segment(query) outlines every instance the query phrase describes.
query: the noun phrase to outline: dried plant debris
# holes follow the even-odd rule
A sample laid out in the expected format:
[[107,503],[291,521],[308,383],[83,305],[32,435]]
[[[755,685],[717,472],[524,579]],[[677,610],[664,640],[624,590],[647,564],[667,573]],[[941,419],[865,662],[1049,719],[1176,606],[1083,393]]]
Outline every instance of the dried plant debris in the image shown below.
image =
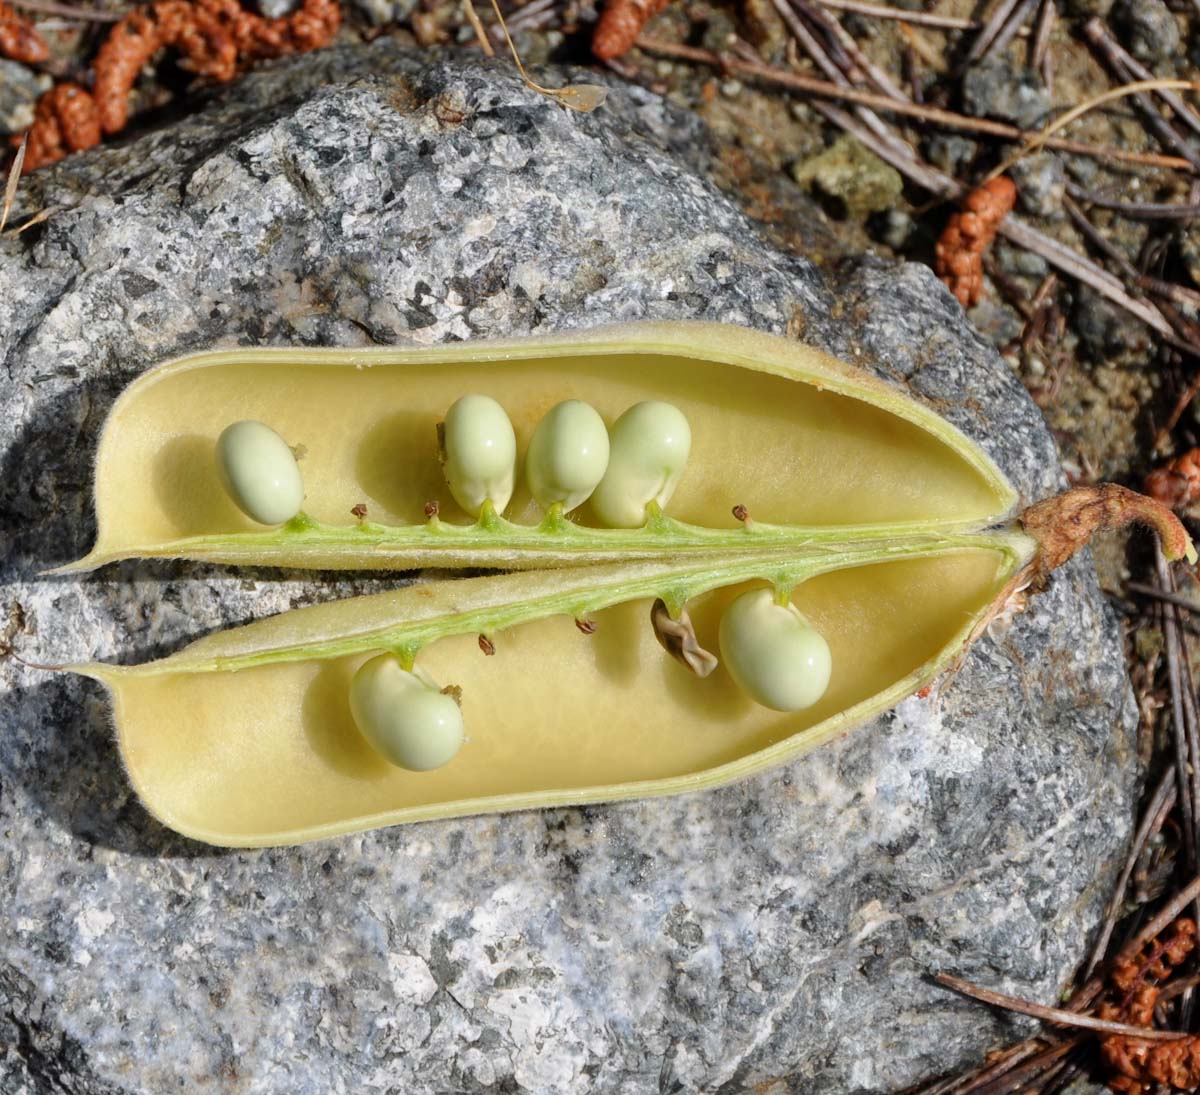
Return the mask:
[[[1161,937],[1150,940],[1136,956],[1115,960],[1109,976],[1112,998],[1102,1002],[1097,1012],[1099,1018],[1149,1028],[1154,1025],[1155,1009],[1161,995],[1161,983],[1195,950],[1197,929],[1194,921],[1182,917]],[[1150,1095],[1160,1083],[1179,1091],[1194,1090],[1200,1083],[1200,1035],[1193,1035],[1168,1042],[1155,1042],[1127,1035],[1112,1034],[1101,1039],[1100,1058],[1111,1074],[1108,1083],[1113,1091],[1139,1095]]]
[[70,153],[93,147],[101,142],[101,129],[96,101],[82,86],[72,82],[65,82],[57,85],[41,97],[36,107],[34,124],[27,133],[28,146],[23,171],[31,171],[39,166],[59,160]]
[[31,64],[43,63],[49,56],[49,50],[46,43],[37,30],[17,14],[12,7],[0,0],[0,57],[5,57],[15,61]]
[[669,5],[670,0],[606,0],[603,11],[597,23],[592,42],[592,53],[597,60],[608,61],[620,58],[632,47],[647,22]]
[[236,0],[160,0],[131,12],[113,27],[95,59],[94,93],[71,81],[56,85],[39,100],[31,130],[24,170],[29,171],[100,143],[101,135],[118,133],[127,124],[129,94],[144,65],[160,50],[174,48],[182,55],[181,67],[219,83],[228,82],[255,61],[318,49],[333,40],[342,21],[339,0],[306,0],[293,14],[277,19],[267,19],[243,8]]
[[972,306],[981,299],[983,288],[983,258],[995,237],[1001,223],[1014,206],[1017,192],[1015,184],[1006,176],[1000,176],[969,192],[962,204],[962,209],[952,214],[936,245],[935,271],[964,307]]
[[1193,448],[1171,459],[1147,476],[1145,487],[1147,494],[1173,509],[1187,509],[1200,499],[1200,448]]

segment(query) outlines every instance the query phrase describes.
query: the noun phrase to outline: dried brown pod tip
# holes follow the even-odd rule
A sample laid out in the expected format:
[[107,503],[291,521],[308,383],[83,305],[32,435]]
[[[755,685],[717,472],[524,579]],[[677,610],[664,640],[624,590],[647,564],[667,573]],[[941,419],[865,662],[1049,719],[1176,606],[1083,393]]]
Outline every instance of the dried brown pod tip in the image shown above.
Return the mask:
[[935,272],[950,289],[964,308],[977,303],[983,292],[983,257],[990,246],[1003,219],[1012,210],[1016,197],[1016,187],[1007,176],[1000,176],[967,193],[960,210],[951,215],[935,247]]
[[1198,558],[1190,537],[1173,512],[1159,501],[1116,484],[1105,483],[1092,486],[1077,487],[1029,507],[1020,515],[1020,522],[1025,531],[1039,542],[1040,551],[1023,575],[1027,583],[1040,588],[1051,571],[1064,564],[1099,531],[1122,528],[1134,522],[1151,527],[1160,537],[1163,551],[1168,560],[1186,559],[1194,564]]
[[1164,556],[1170,561],[1185,559],[1194,565],[1197,555],[1189,534],[1172,511],[1158,501],[1116,484],[1105,483],[1073,488],[1029,507],[1017,518],[1024,531],[1038,542],[1038,549],[1030,561],[1013,576],[975,627],[963,649],[963,658],[976,639],[999,621],[1008,619],[1025,609],[1030,595],[1044,588],[1052,572],[1067,562],[1100,531],[1120,529],[1132,523],[1147,525],[1159,535]]
[[671,0],[606,0],[603,11],[597,23],[592,42],[592,55],[600,61],[614,60],[621,57],[632,47],[644,26],[653,16],[666,8]]
[[1194,448],[1168,461],[1148,475],[1145,485],[1146,493],[1159,502],[1173,509],[1185,509],[1200,499],[1200,448]]
[[[1188,958],[1196,946],[1197,927],[1194,921],[1182,917],[1161,937],[1150,940],[1135,957],[1116,960],[1109,975],[1111,987],[1120,996],[1102,1002],[1097,1011],[1098,1018],[1150,1028],[1153,1024],[1155,1008],[1160,996],[1160,983]],[[1200,1034],[1167,1042],[1153,1042],[1127,1035],[1107,1035],[1100,1040],[1100,1059],[1110,1072],[1109,1085],[1112,1090],[1137,1095],[1148,1095],[1160,1084],[1179,1090],[1194,1090],[1200,1083]]]
[[0,56],[16,61],[28,64],[35,64],[48,60],[49,50],[44,40],[35,28],[22,18],[7,4],[0,0]]

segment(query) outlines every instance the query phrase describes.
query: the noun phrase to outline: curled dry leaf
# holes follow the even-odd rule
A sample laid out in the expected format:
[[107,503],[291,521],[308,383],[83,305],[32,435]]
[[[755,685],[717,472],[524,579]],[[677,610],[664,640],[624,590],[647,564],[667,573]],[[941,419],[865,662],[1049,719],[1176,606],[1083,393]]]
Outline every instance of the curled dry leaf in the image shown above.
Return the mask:
[[645,25],[653,16],[666,8],[671,0],[606,0],[603,11],[597,23],[592,42],[592,51],[595,58],[601,61],[614,60],[624,55],[633,45]]
[[7,4],[0,0],[0,56],[16,61],[28,64],[35,64],[48,60],[49,50],[44,40],[34,27],[24,20]]
[[936,245],[935,272],[950,289],[963,307],[968,307],[978,302],[982,293],[983,257],[993,240],[1000,225],[1015,203],[1016,187],[1008,177],[1000,176],[971,191],[964,199],[962,208],[951,216]]

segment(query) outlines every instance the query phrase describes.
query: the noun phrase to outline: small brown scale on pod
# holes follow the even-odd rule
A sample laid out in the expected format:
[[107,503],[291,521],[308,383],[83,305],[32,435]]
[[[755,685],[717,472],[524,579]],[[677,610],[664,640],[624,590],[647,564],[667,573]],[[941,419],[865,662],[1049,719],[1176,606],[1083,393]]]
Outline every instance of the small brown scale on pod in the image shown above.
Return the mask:
[[[1154,525],[1170,558],[1194,557],[1189,539],[1167,509],[1115,486],[1076,490],[1016,514],[1017,494],[981,449],[937,414],[869,375],[798,343],[727,326],[677,323],[601,328],[545,338],[403,350],[224,350],[163,364],[132,384],[114,406],[100,441],[95,481],[98,542],[73,571],[128,557],[186,558],[218,563],[333,569],[469,569],[483,576],[433,579],[375,595],[308,607],[204,638],[168,658],[138,666],[77,665],[111,690],[120,749],[134,787],[150,811],[181,833],[219,845],[280,845],[417,819],[695,791],[781,764],[869,719],[953,669],[993,618],[1018,606],[1094,531],[1136,519]],[[173,440],[218,437],[234,420],[267,423],[283,447],[304,445],[302,507],[287,517],[297,487],[281,469],[285,506],[243,484],[241,504],[223,489],[211,454]],[[165,503],[154,483],[175,483],[188,505]]]

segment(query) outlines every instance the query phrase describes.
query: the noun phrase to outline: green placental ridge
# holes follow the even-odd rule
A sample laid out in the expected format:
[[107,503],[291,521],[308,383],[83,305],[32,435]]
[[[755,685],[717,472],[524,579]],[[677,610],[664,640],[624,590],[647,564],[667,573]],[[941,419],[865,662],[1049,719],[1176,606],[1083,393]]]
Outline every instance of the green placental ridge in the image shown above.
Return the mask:
[[[429,617],[314,641],[301,641],[205,658],[203,641],[188,649],[186,663],[179,657],[120,670],[130,674],[152,674],[185,668],[190,672],[234,671],[285,662],[335,658],[371,651],[394,652],[404,665],[411,666],[421,648],[451,635],[478,634],[490,636],[521,624],[560,615],[583,619],[605,608],[642,599],[662,599],[675,617],[687,602],[713,590],[755,580],[770,584],[783,596],[807,580],[831,572],[911,559],[930,558],[968,551],[989,551],[996,554],[998,573],[1011,574],[1032,557],[1036,542],[1016,530],[1000,530],[987,533],[896,538],[885,542],[834,543],[830,540],[739,552],[696,558],[633,560],[617,565],[560,571],[558,582],[549,582],[549,591],[539,595],[534,584],[518,598],[476,606],[464,612],[443,611]],[[283,529],[280,535],[295,535],[295,530]]]

